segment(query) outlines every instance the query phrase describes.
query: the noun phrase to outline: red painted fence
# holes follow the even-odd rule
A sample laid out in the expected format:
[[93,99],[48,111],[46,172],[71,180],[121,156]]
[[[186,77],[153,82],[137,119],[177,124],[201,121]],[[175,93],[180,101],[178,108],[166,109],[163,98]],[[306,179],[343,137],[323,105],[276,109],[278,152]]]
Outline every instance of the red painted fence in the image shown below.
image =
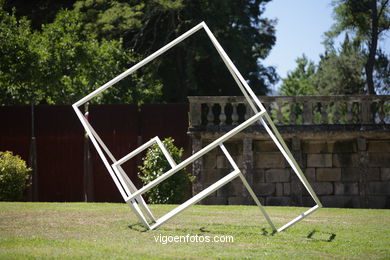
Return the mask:
[[[34,166],[33,184],[27,194],[27,199],[35,201],[122,201],[121,197],[92,144],[85,138],[83,129],[70,105],[39,105],[34,107],[34,112],[30,106],[10,106],[0,107],[0,151],[10,150],[19,155],[28,162],[29,166]],[[188,104],[148,104],[140,107],[133,105],[89,105],[89,119],[91,124],[114,155],[117,160],[154,136],[158,136],[162,139],[166,137],[174,137],[176,145],[190,151],[189,139],[186,133],[188,128]],[[134,183],[139,186],[141,181],[137,178],[138,166],[142,160],[142,154],[124,165]]]

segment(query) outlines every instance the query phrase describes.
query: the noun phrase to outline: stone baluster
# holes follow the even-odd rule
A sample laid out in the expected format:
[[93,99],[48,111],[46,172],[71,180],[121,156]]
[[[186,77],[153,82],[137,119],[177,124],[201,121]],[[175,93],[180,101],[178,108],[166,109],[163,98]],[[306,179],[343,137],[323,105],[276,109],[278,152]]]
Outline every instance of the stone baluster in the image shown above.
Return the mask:
[[207,126],[211,126],[214,125],[214,115],[212,110],[213,104],[214,103],[208,103],[207,105],[208,109],[207,120]]
[[379,102],[377,103],[378,105],[378,110],[377,108],[378,113],[379,121],[380,119],[379,123],[381,124],[384,124],[385,123],[384,118],[385,120],[384,104],[384,102]]
[[190,104],[190,119],[189,117],[190,122],[190,126],[193,127],[193,126],[197,126],[201,125],[201,114],[202,116],[201,110],[202,112],[201,105],[202,107],[201,103],[193,102],[191,103]]
[[306,125],[312,124],[313,122],[313,109],[312,102],[308,101],[305,101],[303,104],[303,123]]
[[239,116],[237,111],[238,103],[232,103],[232,125],[238,125]]
[[353,102],[347,102],[347,113],[346,117],[347,123],[352,124],[353,122]]
[[321,110],[321,123],[323,124],[327,124],[328,122],[328,117],[327,108],[328,106],[327,102],[322,101],[320,104]]
[[273,115],[274,110],[273,103],[271,102],[267,103],[263,103],[264,106],[273,122],[275,122],[275,119]]
[[296,108],[297,104],[294,102],[293,101],[290,105],[290,109],[289,122],[290,125],[295,125],[296,123],[297,116],[296,113]]
[[244,119],[247,120],[254,115],[254,111],[253,111],[251,106],[247,103],[243,104],[245,105],[245,112]]
[[220,123],[221,127],[222,126],[226,125],[226,121],[227,117],[225,113],[225,111],[226,103],[224,102],[220,102],[222,103],[219,103],[221,109],[219,117]]
[[277,104],[277,118],[278,124],[282,125],[283,123],[283,113],[282,115],[283,104],[279,102],[275,104]]
[[[332,100],[327,97],[300,97],[290,98],[268,97],[263,99],[263,104],[273,121],[278,124],[283,124],[296,125],[298,118],[304,125],[319,124],[352,124],[356,123],[367,124],[386,124],[389,113],[387,106],[388,96],[371,97],[348,96],[344,97],[336,97]],[[221,98],[203,99],[200,97],[195,97],[190,100],[190,127],[195,127],[204,123],[208,126],[215,125],[216,120],[220,126],[228,124],[237,125],[240,120],[249,119],[254,113],[251,107],[241,98]],[[283,110],[286,106],[290,112],[286,119]],[[221,106],[221,112],[215,113],[215,105]],[[241,104],[245,105],[245,113],[241,116]],[[232,106],[230,110],[229,103]],[[302,112],[297,113],[302,109]]]
[[270,103],[266,103],[264,106],[269,113],[270,115],[273,109],[274,111],[274,107],[273,104],[275,103],[271,102]]
[[369,103],[365,101],[364,100],[361,104],[360,122],[364,124],[368,124],[371,123],[371,103]]
[[340,121],[340,113],[339,108],[340,110],[339,103],[340,102],[335,101],[334,104],[333,122],[333,124],[338,124]]

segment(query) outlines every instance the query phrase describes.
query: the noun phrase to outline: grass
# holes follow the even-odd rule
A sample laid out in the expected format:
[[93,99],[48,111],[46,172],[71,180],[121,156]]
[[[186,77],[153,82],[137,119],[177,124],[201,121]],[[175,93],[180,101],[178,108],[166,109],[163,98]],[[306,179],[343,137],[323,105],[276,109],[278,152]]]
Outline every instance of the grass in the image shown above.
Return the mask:
[[[355,259],[390,259],[390,210],[350,209],[335,209],[327,208],[319,210],[286,231],[272,235],[262,215],[255,206],[193,206],[153,231],[147,231],[139,225],[133,213],[125,204],[103,203],[9,203],[1,202],[0,207],[0,259],[21,259],[50,258],[73,259],[118,259],[183,258],[204,259],[221,258],[308,259],[340,258]],[[233,236],[235,242],[223,243],[161,243],[154,240],[160,236],[187,236]],[[268,212],[279,227],[304,211],[304,208],[274,207],[267,207]],[[174,208],[174,205],[151,205],[151,209],[157,217]]]

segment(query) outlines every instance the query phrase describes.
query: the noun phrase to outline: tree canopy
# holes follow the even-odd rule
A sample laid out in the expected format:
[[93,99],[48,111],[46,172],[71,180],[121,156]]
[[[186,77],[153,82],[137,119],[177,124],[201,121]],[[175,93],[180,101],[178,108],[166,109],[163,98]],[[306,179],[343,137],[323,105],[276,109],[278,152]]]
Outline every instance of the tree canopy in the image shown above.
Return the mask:
[[297,66],[295,70],[288,73],[287,78],[281,80],[283,81],[280,90],[280,94],[286,96],[294,96],[315,94],[316,92],[313,85],[313,80],[316,70],[314,62],[308,60],[308,58],[304,55],[296,59]]
[[[266,3],[271,0],[249,0],[229,2],[222,0],[174,0],[127,1],[121,0],[99,0],[59,1],[54,4],[47,0],[31,2],[30,11],[18,0],[5,2],[3,16],[8,18],[2,21],[5,30],[16,30],[14,36],[6,36],[1,44],[3,53],[8,53],[8,60],[0,61],[2,92],[6,93],[0,104],[9,104],[35,102],[40,103],[72,103],[80,97],[98,87],[187,30],[204,20],[208,25],[239,69],[258,95],[267,93],[268,86],[278,80],[274,67],[265,67],[259,62],[268,55],[275,42],[275,21],[264,18],[263,14]],[[162,57],[154,61],[130,78],[125,80],[96,100],[96,102],[134,103],[151,102],[184,102],[188,95],[234,95],[241,94],[205,33],[201,32],[172,49]],[[26,55],[20,58],[12,51],[11,41],[18,42],[18,48]],[[10,65],[27,67],[14,69],[22,73],[11,73]],[[28,96],[16,90],[31,91]],[[21,58],[29,60],[18,65]],[[9,13],[14,6],[16,11]],[[59,10],[63,7],[72,10]],[[7,19],[14,22],[6,24]]]
[[[206,22],[239,69],[254,88],[257,94],[266,94],[268,86],[277,80],[277,76],[273,67],[263,67],[259,61],[267,56],[275,42],[275,36],[274,21],[262,17],[265,5],[270,0],[251,0],[239,1],[211,0],[205,1],[195,0],[187,1],[183,0],[169,1],[165,0],[147,1],[99,1],[83,0],[75,3],[75,10],[85,14],[85,27],[95,34],[97,38],[107,38],[112,39],[123,37],[124,47],[144,56],[149,54],[156,50],[202,21]],[[149,68],[163,84],[163,99],[170,102],[185,101],[188,95],[234,95],[241,94],[205,33],[202,33],[186,40],[174,48],[161,59],[155,61]]]
[[[74,11],[63,10],[58,12],[54,22],[43,26],[40,31],[31,32],[29,22],[24,18],[19,20],[12,14],[1,12],[0,52],[3,58],[0,64],[0,70],[1,104],[23,104],[30,103],[71,104],[123,71],[138,59],[131,52],[122,49],[122,41],[112,40],[106,40],[98,41],[91,36],[83,29],[79,14]],[[161,89],[161,83],[150,78],[150,74],[146,73],[141,76],[135,75],[123,81],[112,91],[106,92],[94,102],[113,103],[123,102],[132,103],[149,102],[158,97]]]
[[[334,0],[332,3],[334,7],[334,17],[335,21],[331,29],[325,33],[325,39],[323,43],[325,47],[325,53],[321,55],[319,64],[314,65],[315,71],[308,81],[306,77],[301,76],[308,72],[304,70],[304,60],[297,59],[297,68],[284,79],[281,89],[281,93],[286,95],[307,94],[334,95],[357,94],[386,94],[390,93],[390,69],[389,54],[379,48],[378,42],[384,37],[386,32],[390,29],[390,19],[389,0]],[[344,36],[344,41],[339,47],[335,43],[336,37]],[[312,88],[304,88],[309,84]]]
[[[358,42],[365,57],[364,65],[366,80],[367,93],[372,94],[376,93],[375,88],[379,89],[384,86],[378,86],[375,82],[376,75],[378,83],[382,80],[377,77],[383,75],[376,72],[379,70],[389,70],[390,68],[387,62],[383,63],[384,59],[388,61],[389,57],[378,47],[378,42],[381,38],[390,28],[390,11],[389,0],[333,0],[335,22],[331,30],[326,34],[328,38],[333,38],[345,32],[353,34],[353,41]],[[384,68],[379,66],[387,66]],[[389,80],[385,78],[383,80]]]
[[322,56],[315,75],[313,78],[313,85],[316,90],[317,94],[324,95],[340,95],[363,94],[365,93],[365,84],[363,72],[364,62],[364,57],[359,46],[355,43],[351,43],[347,34],[340,50],[333,50]]

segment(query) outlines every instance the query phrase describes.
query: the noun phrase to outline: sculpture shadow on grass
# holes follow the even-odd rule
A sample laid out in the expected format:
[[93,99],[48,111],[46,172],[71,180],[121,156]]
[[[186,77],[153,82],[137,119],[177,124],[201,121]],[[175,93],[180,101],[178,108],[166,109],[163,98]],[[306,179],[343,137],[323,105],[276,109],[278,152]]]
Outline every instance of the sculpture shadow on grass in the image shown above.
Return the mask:
[[335,239],[336,235],[335,233],[319,231],[314,229],[307,235],[307,238],[312,240],[314,241],[318,241],[331,242]]
[[136,224],[132,224],[128,226],[131,229],[138,232],[145,232],[149,230],[150,229],[148,229],[140,223],[134,223]]

